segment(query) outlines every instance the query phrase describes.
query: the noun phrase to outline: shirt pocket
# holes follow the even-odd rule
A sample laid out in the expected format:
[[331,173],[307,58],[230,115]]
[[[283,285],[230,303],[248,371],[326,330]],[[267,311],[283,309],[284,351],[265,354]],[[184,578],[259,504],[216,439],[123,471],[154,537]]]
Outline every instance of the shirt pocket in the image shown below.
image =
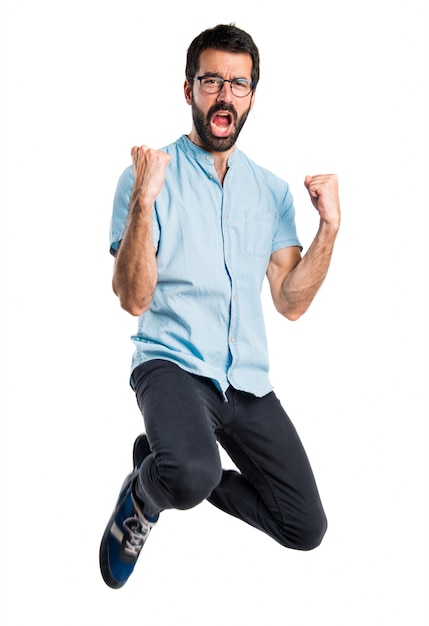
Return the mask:
[[245,222],[244,249],[248,255],[257,257],[271,256],[272,244],[276,221],[276,215],[273,211],[265,210],[247,209],[245,213]]

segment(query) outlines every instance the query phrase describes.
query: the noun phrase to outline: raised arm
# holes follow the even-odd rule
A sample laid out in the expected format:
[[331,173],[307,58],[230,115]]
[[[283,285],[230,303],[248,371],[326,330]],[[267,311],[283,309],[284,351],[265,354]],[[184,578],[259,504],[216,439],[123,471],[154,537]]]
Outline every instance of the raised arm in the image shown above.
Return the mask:
[[131,151],[135,181],[130,200],[128,216],[121,242],[116,255],[112,284],[114,293],[118,296],[121,306],[132,315],[137,316],[143,313],[150,305],[157,282],[156,256],[152,238],[152,214],[154,202],[164,183],[166,169],[171,158],[168,154],[141,146],[133,147]]
[[290,320],[295,320],[305,313],[319,289],[327,273],[340,223],[340,205],[338,191],[338,180],[335,174],[307,176],[304,183],[309,193],[312,203],[319,213],[320,219],[319,229],[311,245],[302,259],[298,248],[288,248],[282,249],[272,254],[267,274],[274,303],[278,311]]

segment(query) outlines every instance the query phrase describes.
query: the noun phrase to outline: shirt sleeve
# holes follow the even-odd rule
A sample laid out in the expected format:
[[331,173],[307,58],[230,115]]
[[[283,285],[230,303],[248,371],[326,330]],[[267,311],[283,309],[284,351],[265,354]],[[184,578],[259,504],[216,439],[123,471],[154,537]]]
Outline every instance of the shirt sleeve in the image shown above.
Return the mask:
[[293,197],[287,184],[286,185],[286,190],[280,206],[279,218],[275,234],[274,233],[272,248],[272,253],[282,248],[294,246],[298,246],[302,251],[302,246],[298,238],[295,221],[295,211]]
[[[115,256],[122,238],[128,214],[131,195],[134,182],[134,176],[131,165],[121,175],[118,182],[114,198],[113,209],[110,226],[110,253]],[[159,224],[156,215],[155,209],[153,209],[152,232],[154,246],[157,250],[160,235]]]

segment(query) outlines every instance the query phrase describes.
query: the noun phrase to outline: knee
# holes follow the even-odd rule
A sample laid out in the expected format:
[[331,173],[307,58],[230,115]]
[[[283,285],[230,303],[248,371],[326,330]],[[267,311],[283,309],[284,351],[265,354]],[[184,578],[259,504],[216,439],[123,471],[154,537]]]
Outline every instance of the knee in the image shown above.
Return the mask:
[[312,550],[318,547],[321,543],[327,530],[327,520],[323,510],[308,516],[305,520],[303,520],[296,534],[294,547],[299,550],[306,551]]
[[185,510],[193,507],[200,503],[208,497],[221,480],[222,470],[220,464],[214,464],[202,463],[199,459],[190,460],[176,469],[169,477],[168,486],[169,497],[171,508]]
[[318,547],[322,541],[327,529],[327,521],[323,510],[316,513],[297,519],[288,521],[282,528],[277,539],[283,546],[302,551],[309,551]]
[[301,540],[301,545],[299,549],[308,551],[317,548],[321,543],[327,530],[327,522],[326,517],[323,513],[318,516],[314,516],[311,520],[309,520],[302,533]]

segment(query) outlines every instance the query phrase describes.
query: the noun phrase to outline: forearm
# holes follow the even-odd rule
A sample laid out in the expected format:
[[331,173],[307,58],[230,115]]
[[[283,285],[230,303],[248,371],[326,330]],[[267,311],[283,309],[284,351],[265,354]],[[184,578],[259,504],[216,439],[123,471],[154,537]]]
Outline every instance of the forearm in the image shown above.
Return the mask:
[[121,307],[131,314],[137,316],[144,312],[150,305],[157,282],[156,256],[152,238],[152,206],[150,202],[143,204],[137,195],[131,198],[129,213],[122,240],[116,256],[112,283],[113,289],[120,301]]
[[287,319],[296,320],[306,312],[325,279],[331,259],[338,228],[321,222],[318,232],[307,252],[296,266],[285,278],[281,286],[280,295],[277,308]]

